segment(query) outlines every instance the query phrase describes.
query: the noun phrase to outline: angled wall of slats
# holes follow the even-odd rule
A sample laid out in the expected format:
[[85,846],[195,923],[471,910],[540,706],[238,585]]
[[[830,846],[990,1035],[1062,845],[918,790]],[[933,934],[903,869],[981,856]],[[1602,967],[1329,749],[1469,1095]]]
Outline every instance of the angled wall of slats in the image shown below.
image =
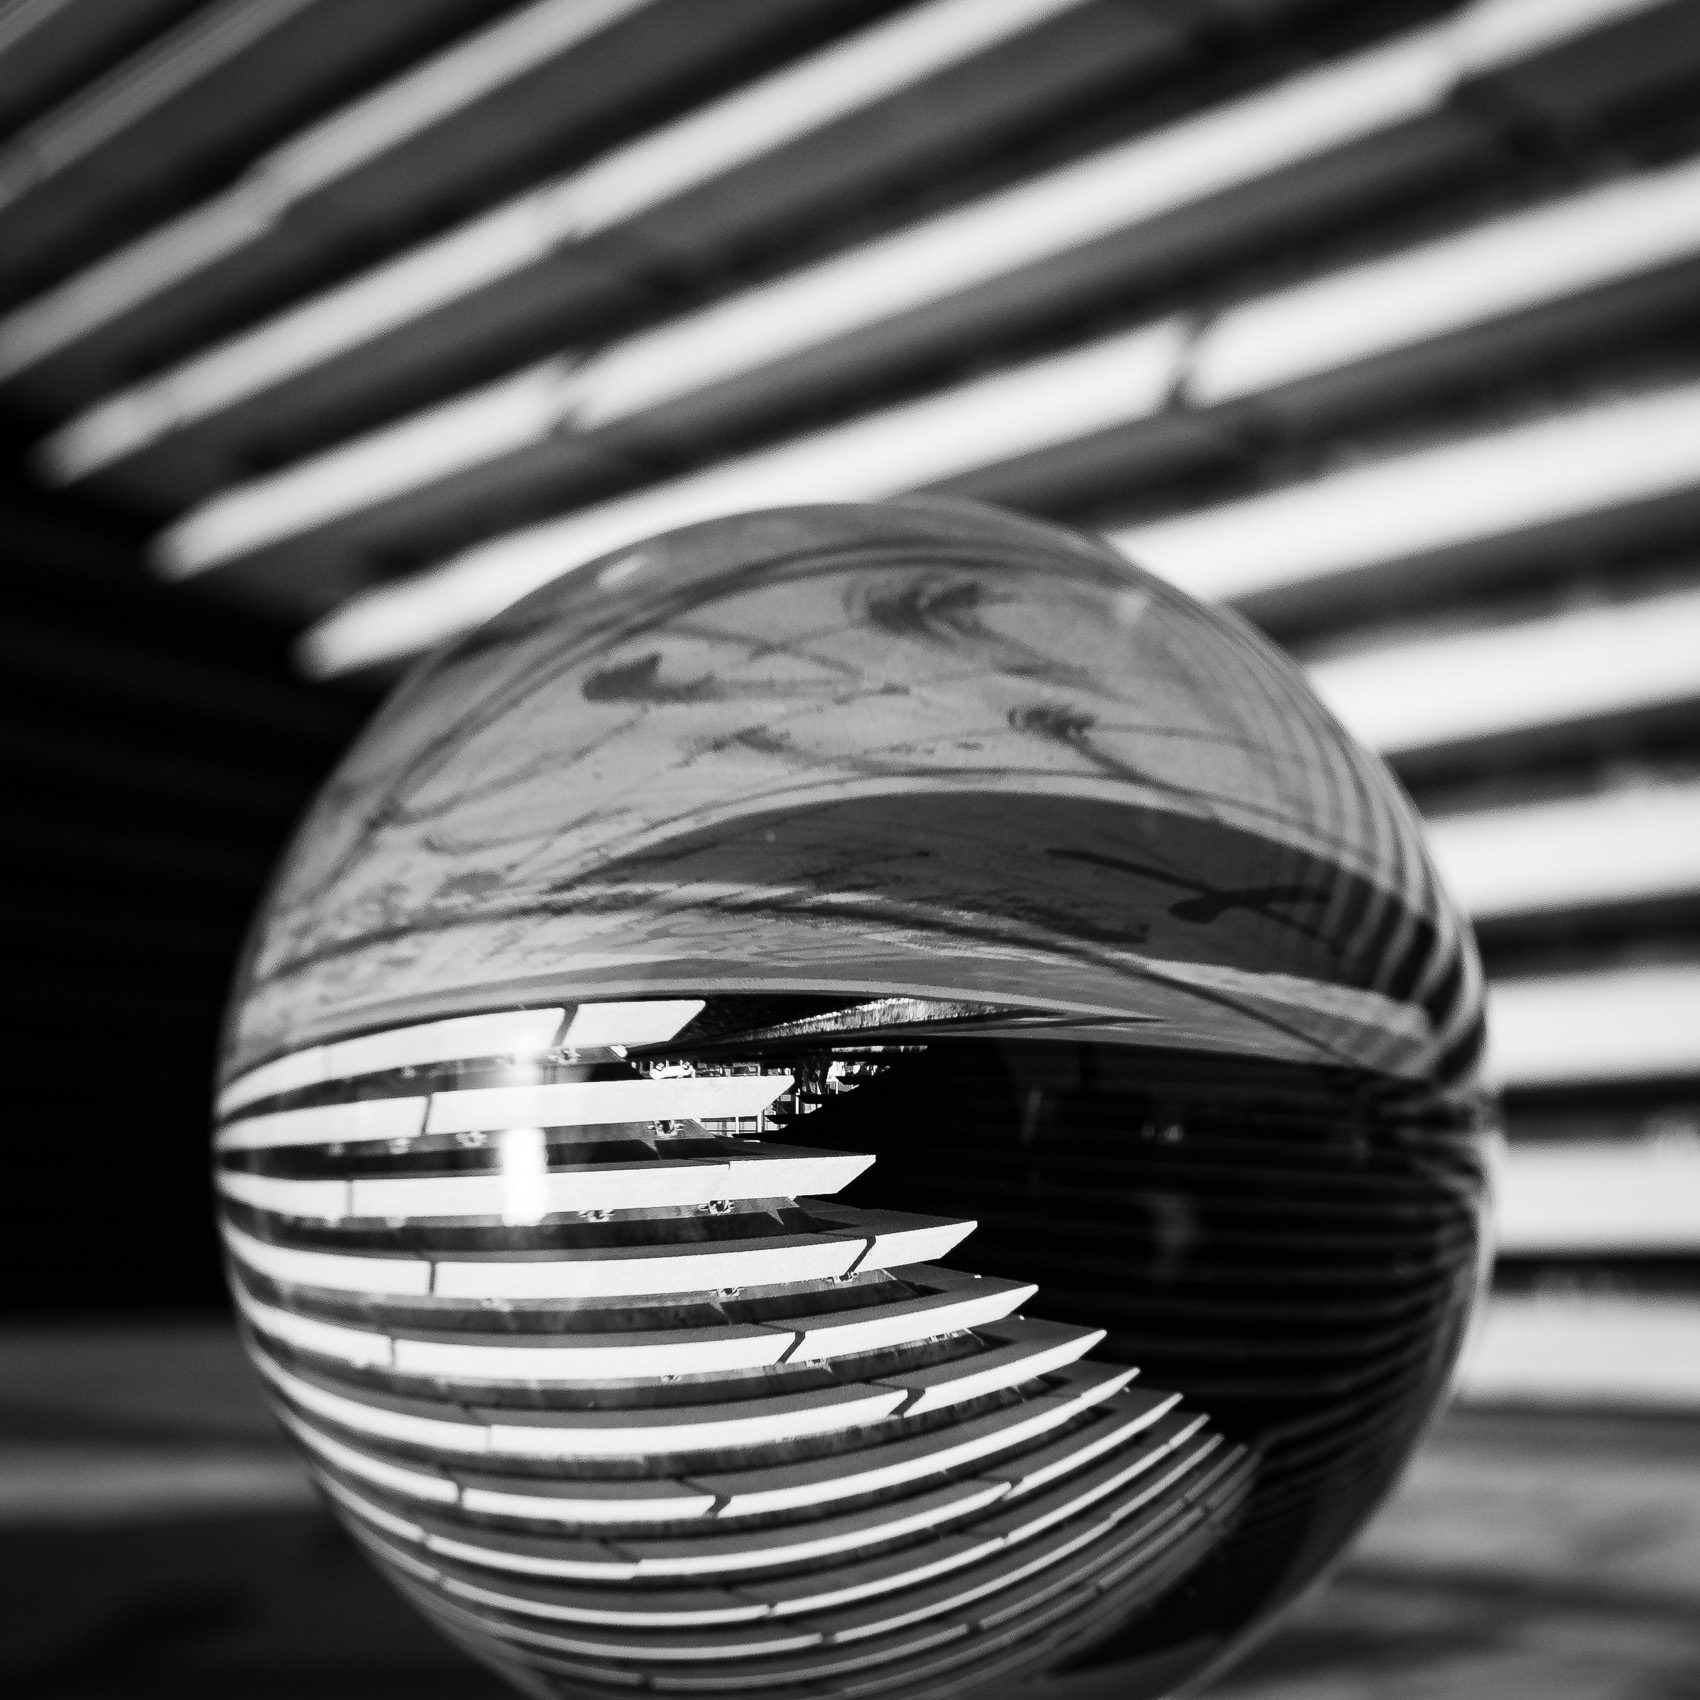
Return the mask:
[[189,623],[211,602],[244,606],[290,635],[304,675],[367,682],[558,573],[666,526],[743,507],[934,492],[968,495],[1102,530],[1133,558],[1263,624],[1412,789],[1485,945],[1512,1136],[1501,1282],[1508,1307],[1562,1290],[1700,1304],[1700,0],[529,0],[202,0],[15,0],[0,13],[0,403],[25,437],[36,488],[138,527]]

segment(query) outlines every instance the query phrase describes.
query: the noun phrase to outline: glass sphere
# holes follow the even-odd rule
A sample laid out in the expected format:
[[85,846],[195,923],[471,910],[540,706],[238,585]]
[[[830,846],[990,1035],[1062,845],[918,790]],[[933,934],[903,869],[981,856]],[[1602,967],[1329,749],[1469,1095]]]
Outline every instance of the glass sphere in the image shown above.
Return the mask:
[[1437,885],[1408,802],[1265,641],[1082,537],[963,503],[915,502],[763,512],[677,531],[564,576],[425,663],[397,690],[311,811],[259,917],[231,1003],[215,1159],[230,1279],[254,1363],[346,1525],[441,1628],[534,1694],[1001,1695],[1042,1674],[1113,1665],[1125,1696],[1165,1694],[1210,1672],[1327,1564],[1385,1494],[1445,1389],[1481,1271],[1485,1141],[1480,976],[1468,930]]

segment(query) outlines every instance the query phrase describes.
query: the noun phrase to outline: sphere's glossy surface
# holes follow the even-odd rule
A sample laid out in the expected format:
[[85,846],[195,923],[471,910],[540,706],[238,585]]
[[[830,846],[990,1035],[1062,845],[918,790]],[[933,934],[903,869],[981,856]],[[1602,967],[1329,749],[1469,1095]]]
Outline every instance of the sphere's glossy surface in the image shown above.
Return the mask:
[[1443,1389],[1478,1279],[1483,1181],[1479,978],[1469,937],[1436,885],[1407,804],[1266,644],[1081,538],[964,505],[912,503],[768,513],[683,530],[557,581],[421,669],[395,695],[309,817],[256,929],[231,1010],[217,1160],[232,1278],[256,1362],[348,1524],[443,1627],[537,1693],[1002,1695],[1040,1673],[1115,1662],[1130,1695],[1166,1693],[1204,1672],[1325,1565],[1384,1493]]

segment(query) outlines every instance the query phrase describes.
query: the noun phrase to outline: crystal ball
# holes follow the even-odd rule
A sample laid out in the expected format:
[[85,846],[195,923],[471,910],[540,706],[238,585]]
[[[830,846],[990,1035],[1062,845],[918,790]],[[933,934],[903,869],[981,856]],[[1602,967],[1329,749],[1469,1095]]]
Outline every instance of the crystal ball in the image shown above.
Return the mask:
[[966,503],[914,501],[766,511],[682,529],[567,573],[419,666],[380,711],[305,820],[254,928],[229,1009],[214,1141],[221,1230],[245,1342],[275,1408],[349,1532],[445,1633],[534,1695],[979,1696],[1038,1688],[1157,1696],[1208,1677],[1329,1563],[1387,1492],[1445,1390],[1482,1270],[1486,1143],[1480,974],[1468,928],[1437,884],[1410,804],[1266,641],[1082,536]]

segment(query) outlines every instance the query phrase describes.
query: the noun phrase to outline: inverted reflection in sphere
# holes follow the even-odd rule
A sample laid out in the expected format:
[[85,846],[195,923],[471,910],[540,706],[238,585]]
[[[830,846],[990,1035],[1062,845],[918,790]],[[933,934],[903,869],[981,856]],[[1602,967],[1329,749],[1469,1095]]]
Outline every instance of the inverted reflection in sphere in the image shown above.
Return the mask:
[[1114,1663],[1129,1695],[1160,1694],[1212,1667],[1331,1558],[1385,1493],[1446,1383],[1478,1274],[1483,1183],[1479,976],[1467,931],[1436,885],[1407,803],[1264,642],[1080,537],[964,504],[920,503],[775,511],[689,528],[568,575],[416,670],[361,740],[306,821],[256,927],[230,1013],[216,1162],[231,1279],[256,1364],[348,1526],[440,1626],[535,1694],[997,1695],[1043,1673]]

